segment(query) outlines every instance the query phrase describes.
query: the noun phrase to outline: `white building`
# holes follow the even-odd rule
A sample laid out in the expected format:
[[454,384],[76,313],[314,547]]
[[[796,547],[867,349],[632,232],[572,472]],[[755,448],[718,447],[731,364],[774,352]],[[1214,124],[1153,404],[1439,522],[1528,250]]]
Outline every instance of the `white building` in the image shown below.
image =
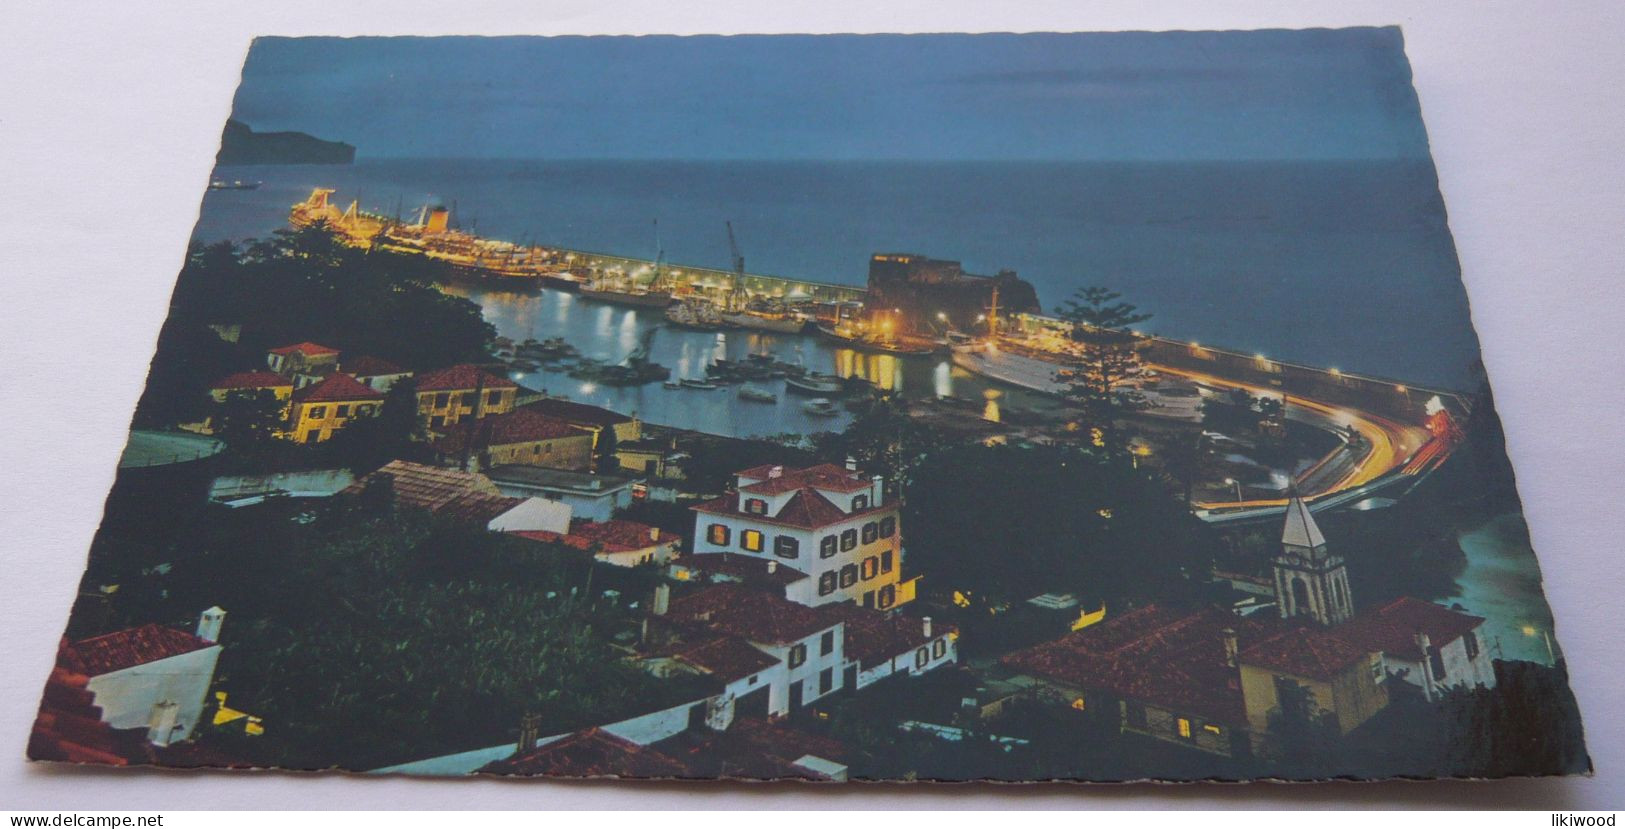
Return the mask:
[[632,504],[634,480],[623,477],[522,465],[499,465],[485,471],[502,494],[517,497],[540,497],[565,503],[571,508],[575,517],[600,522],[610,521],[616,510]]
[[118,729],[146,728],[149,742],[163,747],[189,738],[201,719],[221,648],[217,641],[226,611],[214,606],[201,614],[195,634],[155,624],[115,632],[71,643],[70,652],[89,679],[87,687],[101,711],[103,721]]
[[[735,716],[780,717],[844,688],[845,624],[834,616],[763,591],[739,585],[715,585],[668,602],[663,591],[657,591],[650,617],[651,629],[644,646],[672,664],[684,664],[716,677],[726,685],[715,712],[706,718],[712,728],[726,728]],[[740,643],[769,658],[759,660],[740,648]]]
[[847,601],[884,611],[914,599],[914,580],[902,580],[901,500],[887,492],[882,477],[865,478],[854,471],[828,464],[802,469],[790,469],[780,466],[763,466],[737,472],[736,491],[693,508],[696,513],[694,552],[697,557],[718,554],[780,564],[807,578],[787,581],[784,588],[787,599],[811,606]]

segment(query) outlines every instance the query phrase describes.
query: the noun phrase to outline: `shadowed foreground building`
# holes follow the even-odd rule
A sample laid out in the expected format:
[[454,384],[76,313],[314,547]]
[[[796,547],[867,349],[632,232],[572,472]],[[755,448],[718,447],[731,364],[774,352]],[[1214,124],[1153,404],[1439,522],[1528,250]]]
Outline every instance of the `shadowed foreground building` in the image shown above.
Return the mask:
[[1346,736],[1387,706],[1400,682],[1418,686],[1427,700],[1455,685],[1494,687],[1492,659],[1478,644],[1476,630],[1484,619],[1406,597],[1364,614],[1355,612],[1343,560],[1328,551],[1325,539],[1301,497],[1290,501],[1274,573],[1278,614],[1241,617],[1222,607],[1147,606],[1005,657],[1005,666],[1039,681],[1046,694],[1090,716],[1113,722],[1118,729],[1220,755],[1243,756],[1272,753],[1272,737],[1295,724]]

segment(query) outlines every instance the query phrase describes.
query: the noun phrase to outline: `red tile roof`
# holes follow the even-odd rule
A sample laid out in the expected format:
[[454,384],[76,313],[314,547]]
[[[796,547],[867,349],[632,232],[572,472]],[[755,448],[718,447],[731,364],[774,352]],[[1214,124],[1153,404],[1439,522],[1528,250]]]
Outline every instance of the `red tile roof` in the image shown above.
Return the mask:
[[549,531],[517,531],[514,535],[538,541],[564,544],[583,551],[599,550],[608,553],[632,552],[660,545],[681,544],[681,536],[661,531],[658,538],[652,537],[657,528],[642,523],[618,519],[603,522],[579,520],[572,523],[569,534],[561,534]]
[[260,370],[256,371],[239,372],[229,375],[212,384],[211,389],[218,390],[255,389],[278,387],[292,387],[292,381],[280,375],[267,371]]
[[502,495],[495,484],[483,474],[396,460],[361,478],[341,491],[341,495],[360,495],[373,481],[386,477],[391,481],[396,504],[434,511],[469,491],[496,496]]
[[1359,614],[1352,620],[1334,629],[1340,637],[1369,650],[1378,651],[1403,659],[1418,661],[1425,657],[1416,643],[1415,634],[1426,634],[1434,647],[1442,647],[1475,629],[1484,622],[1484,618],[1460,612],[1412,597],[1401,597],[1375,610]]
[[741,585],[726,584],[712,586],[673,600],[664,619],[676,625],[705,629],[765,644],[789,644],[835,626],[838,622],[811,608],[772,594]]
[[506,378],[498,376],[472,364],[461,364],[422,373],[417,377],[417,388],[418,392],[473,390],[482,384],[487,389],[517,388],[517,384]]
[[779,663],[778,659],[752,646],[742,638],[733,636],[721,636],[678,647],[672,655],[679,660],[703,670],[724,682],[733,682],[771,668]]
[[[522,407],[506,413],[487,415],[473,426],[474,446],[483,448],[570,437],[588,437],[590,433],[563,420]],[[449,427],[448,433],[435,441],[436,448],[447,453],[461,452],[468,441],[469,428]]]
[[785,468],[778,477],[770,477],[773,466],[757,467],[737,473],[739,477],[749,479],[762,479],[755,483],[742,486],[741,491],[753,494],[778,494],[806,487],[813,487],[840,492],[859,492],[872,486],[872,481],[854,472],[833,464],[822,464],[802,469]]
[[301,353],[308,357],[340,353],[337,349],[307,341],[271,349],[270,353],[281,355],[296,353]]
[[1265,621],[1239,617],[1221,608],[1211,607],[1193,611],[1153,605],[1133,610],[1064,637],[1010,654],[1000,661],[1015,670],[1078,688],[1091,689],[1224,723],[1244,726],[1246,719],[1238,670],[1227,663],[1223,630],[1234,630],[1242,649],[1280,630],[1279,620]]
[[358,377],[368,377],[408,373],[405,369],[386,360],[368,355],[360,355],[355,357],[345,358],[341,364],[341,369],[344,373]]
[[746,515],[751,521],[789,526],[805,529],[815,529],[875,512],[895,509],[895,503],[876,506],[850,512],[844,512],[816,489],[804,488],[789,499],[777,514],[770,516],[742,513],[739,508],[739,493],[729,493],[719,498],[692,507],[694,511],[710,514],[735,516]]
[[484,527],[496,518],[523,503],[524,499],[473,491],[466,491],[451,498],[434,510],[435,514],[460,522],[478,525]]
[[931,638],[925,636],[923,619],[899,614],[894,615],[844,602],[823,605],[820,609],[830,618],[846,622],[844,654],[848,660],[856,660],[865,670],[901,654],[910,654],[919,647],[954,630],[952,626],[934,621]]
[[335,373],[316,383],[298,389],[293,392],[293,401],[300,403],[312,403],[370,401],[382,400],[384,395],[350,376],[342,373]]
[[73,657],[88,676],[97,676],[213,647],[218,645],[187,632],[152,623],[140,627],[123,630],[75,642],[70,645]]
[[809,577],[805,572],[775,560],[772,572],[768,571],[769,560],[740,554],[724,553],[700,553],[684,557],[681,562],[690,568],[750,582],[760,581],[781,586],[787,585]]
[[809,733],[781,722],[770,722],[757,718],[740,717],[735,719],[726,731],[718,732],[707,729],[693,729],[656,743],[654,747],[686,764],[698,775],[710,778],[773,780],[786,779],[829,780],[822,772],[798,765],[797,761],[809,755],[843,764],[848,762],[850,749],[838,740]]
[[482,773],[524,776],[657,778],[693,776],[685,764],[652,748],[636,744],[596,728],[590,728],[545,745],[487,765],[478,770]]
[[149,761],[150,753],[143,729],[116,729],[102,720],[103,711],[94,701],[94,694],[88,690],[89,679],[82,664],[65,640],[59,647],[57,663],[49,675],[37,716],[30,733],[26,756],[33,760],[104,764],[121,766]]
[[1276,672],[1320,680],[1334,679],[1352,665],[1366,660],[1375,649],[1367,649],[1341,638],[1340,631],[1303,626],[1288,629],[1248,647],[1239,654],[1240,662],[1269,669]]
[[598,427],[608,427],[631,422],[633,418],[604,408],[556,398],[545,398],[524,405],[522,408],[531,410],[576,424],[585,424]]

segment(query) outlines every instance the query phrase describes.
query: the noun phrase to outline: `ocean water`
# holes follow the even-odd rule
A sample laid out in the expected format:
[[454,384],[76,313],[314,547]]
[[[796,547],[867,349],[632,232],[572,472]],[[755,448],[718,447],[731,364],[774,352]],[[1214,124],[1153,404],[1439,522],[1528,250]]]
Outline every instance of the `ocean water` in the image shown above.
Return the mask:
[[286,225],[287,208],[318,186],[335,187],[341,203],[357,197],[367,209],[408,214],[424,203],[454,204],[461,226],[490,237],[653,258],[658,240],[673,263],[726,268],[730,264],[724,221],[733,221],[750,272],[862,285],[870,253],[909,252],[962,261],[971,272],[990,273],[1007,266],[1034,283],[1047,311],[1080,286],[1106,284],[1155,316],[1143,330],[1290,360],[1385,376],[1420,385],[1468,387],[1478,350],[1432,164],[1427,161],[1120,163],[709,162],[363,159],[350,166],[223,167],[216,177],[264,181],[257,191],[208,191],[194,236],[207,241],[256,237]]

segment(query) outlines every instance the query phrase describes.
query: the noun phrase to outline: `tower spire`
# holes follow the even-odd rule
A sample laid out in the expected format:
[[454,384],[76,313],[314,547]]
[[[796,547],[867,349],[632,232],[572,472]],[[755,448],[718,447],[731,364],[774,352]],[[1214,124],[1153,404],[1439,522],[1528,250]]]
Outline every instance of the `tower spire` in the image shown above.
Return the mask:
[[1307,617],[1322,625],[1337,625],[1353,617],[1353,607],[1346,569],[1342,557],[1327,550],[1327,542],[1306,502],[1299,493],[1295,481],[1289,488],[1281,539],[1281,552],[1274,558],[1273,571],[1277,605],[1282,618]]

